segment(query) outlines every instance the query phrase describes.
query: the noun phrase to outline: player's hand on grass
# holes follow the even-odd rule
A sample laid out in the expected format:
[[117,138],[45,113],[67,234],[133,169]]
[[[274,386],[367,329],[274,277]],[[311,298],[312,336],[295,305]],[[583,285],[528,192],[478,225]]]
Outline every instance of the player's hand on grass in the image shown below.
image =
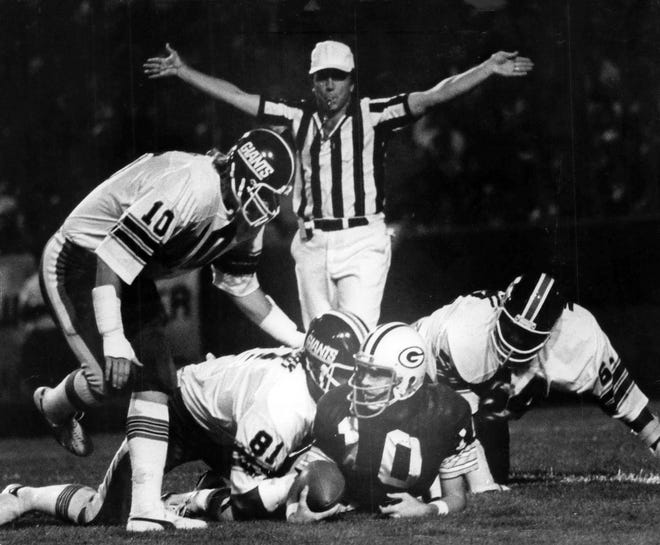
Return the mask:
[[527,75],[533,69],[534,65],[530,58],[518,56],[518,51],[510,52],[500,51],[493,54],[488,61],[493,72],[500,75],[508,77],[518,77]]
[[379,506],[381,514],[394,518],[412,517],[416,517],[437,514],[436,509],[431,505],[421,501],[407,493],[388,493],[387,495],[393,502],[386,505]]
[[309,509],[307,502],[307,496],[310,488],[306,485],[301,492],[297,503],[289,505],[289,509],[292,506],[296,506],[295,511],[289,513],[287,508],[287,522],[298,523],[302,524],[316,522],[333,516],[341,512],[342,508],[340,503],[325,511],[318,512],[314,512]]
[[148,59],[143,65],[144,73],[151,79],[172,76],[176,76],[183,65],[183,63],[178,53],[167,42],[166,47],[169,54],[167,57],[153,57]]
[[479,414],[488,421],[510,419],[512,415],[509,410],[508,406],[513,390],[513,388],[510,383],[502,381],[495,381],[489,386],[488,390],[481,395],[479,402]]

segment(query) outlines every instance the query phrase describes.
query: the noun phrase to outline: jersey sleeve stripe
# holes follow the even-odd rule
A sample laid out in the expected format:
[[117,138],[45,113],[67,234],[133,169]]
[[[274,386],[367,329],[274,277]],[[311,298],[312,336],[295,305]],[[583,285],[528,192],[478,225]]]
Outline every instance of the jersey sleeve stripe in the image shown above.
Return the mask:
[[477,468],[478,462],[476,449],[474,443],[472,443],[459,451],[459,452],[444,459],[442,463],[439,471],[441,478],[450,479],[469,472]]
[[618,359],[613,366],[612,379],[604,388],[599,397],[603,410],[612,415],[619,413],[621,407],[630,394],[630,393],[636,385],[628,372]]
[[126,232],[126,231],[120,228],[116,228],[108,235],[114,239],[123,246],[125,250],[132,254],[135,259],[140,262],[143,266],[152,254],[153,256],[153,252],[143,246]]
[[379,124],[384,130],[389,132],[403,127],[409,124],[409,119],[403,116],[387,119],[383,121]]
[[124,227],[126,231],[130,233],[147,247],[154,251],[158,248],[159,240],[147,229],[130,214],[127,214],[119,223]]

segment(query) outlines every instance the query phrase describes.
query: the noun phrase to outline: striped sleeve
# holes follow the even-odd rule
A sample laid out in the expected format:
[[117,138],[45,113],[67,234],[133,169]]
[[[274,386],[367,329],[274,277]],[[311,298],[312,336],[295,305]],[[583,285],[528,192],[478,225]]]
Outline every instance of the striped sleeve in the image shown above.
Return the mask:
[[377,99],[369,99],[369,112],[371,123],[374,127],[378,126],[383,130],[391,131],[399,129],[411,123],[416,119],[410,110],[408,102],[408,94],[401,94],[393,97]]
[[284,101],[278,100],[272,100],[263,96],[260,99],[260,103],[257,117],[260,122],[270,125],[280,125],[288,127],[294,135],[297,134],[303,114],[303,108]]
[[633,422],[647,405],[649,400],[633,379],[606,337],[602,332],[605,342],[604,349],[599,366],[597,379],[594,385],[593,392],[596,396],[603,411],[614,418],[621,419],[625,422],[629,423]]
[[467,442],[462,440],[455,453],[447,457],[442,462],[439,471],[440,479],[451,479],[467,473],[476,469],[478,465],[476,448],[474,441]]
[[176,229],[181,220],[176,207],[172,205],[166,197],[155,191],[149,191],[129,207],[122,215],[96,249],[96,253],[126,284],[131,284],[135,278],[163,244],[169,240]]

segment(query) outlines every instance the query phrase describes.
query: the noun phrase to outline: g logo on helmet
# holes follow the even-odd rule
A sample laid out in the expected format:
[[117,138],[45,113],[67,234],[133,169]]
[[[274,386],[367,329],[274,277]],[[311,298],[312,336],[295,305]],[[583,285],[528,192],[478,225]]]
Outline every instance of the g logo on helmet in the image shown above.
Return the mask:
[[424,361],[425,357],[425,352],[421,347],[417,346],[412,346],[403,350],[399,355],[398,360],[401,364],[403,366],[411,369],[419,367]]

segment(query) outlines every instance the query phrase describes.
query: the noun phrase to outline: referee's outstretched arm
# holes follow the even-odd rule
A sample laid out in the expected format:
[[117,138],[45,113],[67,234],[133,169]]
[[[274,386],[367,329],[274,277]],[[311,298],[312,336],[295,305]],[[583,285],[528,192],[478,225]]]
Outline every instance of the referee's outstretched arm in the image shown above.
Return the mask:
[[178,77],[203,92],[217,99],[233,106],[249,115],[257,116],[260,99],[259,95],[247,93],[228,81],[204,74],[192,68],[182,61],[178,53],[167,43],[166,48],[169,54],[167,57],[154,57],[147,59],[143,66],[144,72],[151,79],[173,76]]
[[410,93],[409,98],[409,106],[412,113],[417,116],[424,114],[428,109],[436,105],[449,100],[474,88],[492,75],[496,74],[507,77],[517,77],[524,76],[532,70],[534,65],[531,59],[519,56],[517,51],[513,52],[501,51],[493,54],[490,58],[462,73],[444,79],[433,87],[425,91]]

